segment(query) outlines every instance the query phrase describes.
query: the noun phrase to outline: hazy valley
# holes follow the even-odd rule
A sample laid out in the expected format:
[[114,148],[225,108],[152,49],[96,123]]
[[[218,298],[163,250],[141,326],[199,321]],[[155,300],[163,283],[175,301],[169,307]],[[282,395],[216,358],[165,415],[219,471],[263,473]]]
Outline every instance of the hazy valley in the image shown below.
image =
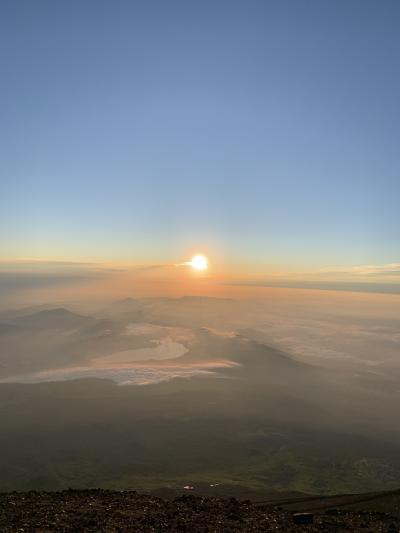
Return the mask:
[[[78,304],[69,308],[48,306],[0,312],[0,387],[2,430],[0,438],[1,490],[56,489],[72,487],[151,488],[201,483],[235,485],[261,490],[295,490],[320,493],[389,489],[400,485],[400,429],[396,415],[397,385],[395,360],[377,361],[370,371],[370,342],[397,345],[396,320],[389,318],[377,325],[369,316],[353,317],[353,323],[311,317],[305,307],[301,317],[284,316],[284,309],[266,309],[266,303],[197,297],[174,298],[129,299],[82,310]],[[350,330],[363,330],[367,354],[364,360],[359,359],[359,334],[352,351]],[[313,353],[308,357],[301,340],[313,327],[318,340],[311,338]],[[332,334],[322,337],[317,328],[330,332],[342,328],[339,340]],[[339,346],[348,345],[348,361],[339,355]],[[296,342],[301,348],[296,352],[293,348]]]

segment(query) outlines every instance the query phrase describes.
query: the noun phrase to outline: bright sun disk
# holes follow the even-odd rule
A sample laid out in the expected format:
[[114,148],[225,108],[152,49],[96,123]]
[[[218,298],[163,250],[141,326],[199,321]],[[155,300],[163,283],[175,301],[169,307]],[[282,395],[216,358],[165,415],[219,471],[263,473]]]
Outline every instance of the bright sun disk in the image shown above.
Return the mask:
[[206,270],[208,267],[208,262],[205,256],[201,255],[196,255],[191,259],[190,264],[194,269],[199,270]]

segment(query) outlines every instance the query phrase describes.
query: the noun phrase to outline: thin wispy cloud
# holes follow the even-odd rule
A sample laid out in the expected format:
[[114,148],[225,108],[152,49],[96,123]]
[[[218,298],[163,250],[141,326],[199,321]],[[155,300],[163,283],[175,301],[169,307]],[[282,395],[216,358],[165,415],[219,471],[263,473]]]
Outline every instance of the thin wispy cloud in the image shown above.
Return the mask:
[[400,275],[400,263],[388,263],[390,264],[376,265],[363,265],[348,267],[333,267],[321,269],[315,272],[317,274],[347,275],[361,276],[378,275]]
[[237,280],[229,283],[235,285],[242,285],[266,287],[311,289],[322,290],[332,290],[356,292],[369,292],[393,294],[400,294],[400,263],[390,263],[381,265],[365,265],[328,267],[312,271],[294,272],[285,272],[264,276],[249,277],[249,279]]
[[313,270],[280,272],[268,275],[269,278],[274,279],[288,278],[295,279],[314,277],[338,277],[349,276],[356,277],[380,275],[385,276],[400,275],[400,263],[387,263],[389,264],[375,265],[365,265],[343,266],[330,266]]

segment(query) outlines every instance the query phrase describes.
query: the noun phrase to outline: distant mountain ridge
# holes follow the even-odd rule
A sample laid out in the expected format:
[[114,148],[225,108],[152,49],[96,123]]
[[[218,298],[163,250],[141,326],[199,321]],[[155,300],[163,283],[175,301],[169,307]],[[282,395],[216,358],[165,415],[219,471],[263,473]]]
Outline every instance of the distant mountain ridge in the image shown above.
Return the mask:
[[84,316],[70,311],[62,307],[53,309],[45,310],[15,318],[12,323],[18,326],[40,328],[46,328],[50,329],[57,328],[61,329],[78,327],[93,321],[93,317]]

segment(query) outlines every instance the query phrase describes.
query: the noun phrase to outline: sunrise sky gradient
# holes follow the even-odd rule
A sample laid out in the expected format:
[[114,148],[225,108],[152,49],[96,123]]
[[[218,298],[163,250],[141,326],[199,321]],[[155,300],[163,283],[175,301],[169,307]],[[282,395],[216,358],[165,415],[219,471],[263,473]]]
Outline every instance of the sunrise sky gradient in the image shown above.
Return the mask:
[[[206,279],[209,285],[309,284],[342,283],[390,284],[394,293],[400,278],[400,164],[398,140],[400,136],[400,63],[399,2],[389,0],[287,1],[78,1],[59,2],[3,1],[0,8],[1,69],[0,174],[0,290],[19,285],[79,276],[120,281],[139,274],[151,283],[175,283],[178,292],[201,291]],[[199,274],[175,266],[202,252],[210,259],[209,271]]]

